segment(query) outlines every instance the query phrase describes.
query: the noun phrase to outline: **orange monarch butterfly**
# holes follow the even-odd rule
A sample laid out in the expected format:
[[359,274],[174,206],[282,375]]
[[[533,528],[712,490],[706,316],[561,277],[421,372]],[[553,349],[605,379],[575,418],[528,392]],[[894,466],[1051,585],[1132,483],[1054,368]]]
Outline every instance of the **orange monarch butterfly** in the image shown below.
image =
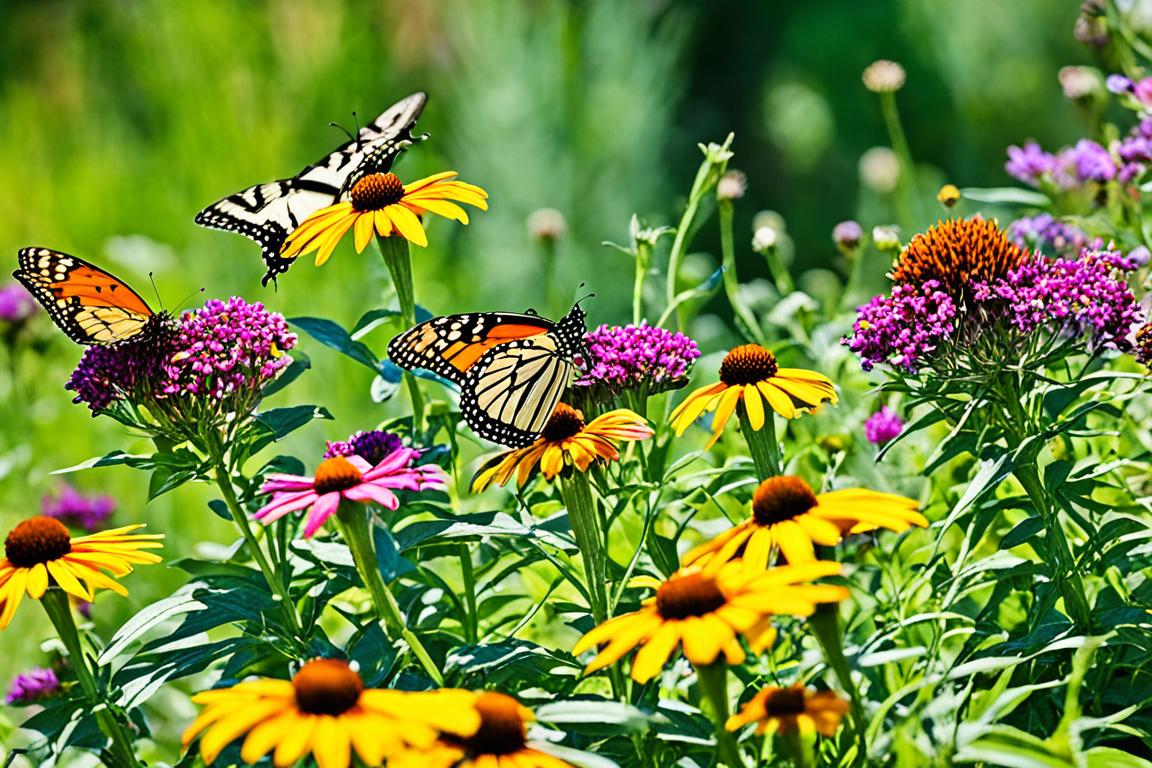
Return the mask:
[[70,339],[81,344],[109,345],[137,338],[151,328],[155,319],[163,319],[167,315],[154,313],[141,296],[123,282],[109,273],[79,258],[47,248],[32,247],[19,250],[19,268],[13,274],[32,294],[46,310],[53,321]]
[[531,444],[539,435],[578,370],[585,368],[585,313],[578,304],[558,323],[530,312],[525,314],[492,312],[459,314],[433,318],[417,325],[390,341],[387,353],[394,363],[405,369],[421,368],[445,377],[461,387],[461,411],[466,422],[479,436],[513,448]]

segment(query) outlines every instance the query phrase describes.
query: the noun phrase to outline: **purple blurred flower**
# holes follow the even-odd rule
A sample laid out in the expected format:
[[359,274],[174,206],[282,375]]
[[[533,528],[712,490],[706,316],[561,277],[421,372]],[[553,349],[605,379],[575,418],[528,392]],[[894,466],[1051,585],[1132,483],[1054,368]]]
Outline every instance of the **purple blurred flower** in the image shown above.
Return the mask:
[[1133,94],[1137,100],[1146,106],[1152,105],[1152,77],[1148,77],[1135,82],[1132,89]]
[[1139,246],[1127,253],[1127,259],[1131,262],[1133,267],[1137,269],[1147,266],[1152,259],[1152,252],[1146,246]]
[[1116,164],[1108,150],[1096,142],[1086,139],[1080,139],[1067,153],[1067,159],[1074,168],[1077,178],[1081,181],[1107,182],[1115,178],[1118,172]]
[[220,400],[236,393],[255,394],[280,371],[291,363],[291,358],[283,354],[295,346],[298,337],[289,331],[283,315],[267,311],[262,303],[249,304],[239,297],[232,297],[228,301],[210,300],[201,309],[186,313],[180,318],[180,331],[177,343],[179,350],[164,367],[169,379],[164,388],[166,394],[186,394]]
[[1042,178],[1055,172],[1057,162],[1054,155],[1043,150],[1037,142],[1027,142],[1023,147],[1015,146],[1010,146],[1007,151],[1009,159],[1005,166],[1007,173],[1015,178],[1032,186],[1037,186]]
[[1042,213],[1032,217],[1024,217],[1011,222],[1008,229],[1009,238],[1018,245],[1029,250],[1039,250],[1050,256],[1077,256],[1085,247],[1102,248],[1104,244],[1101,238],[1092,238],[1086,233],[1074,226],[1061,221],[1046,213]]
[[953,299],[941,289],[939,281],[929,279],[922,286],[894,285],[891,296],[879,295],[858,309],[858,317],[853,327],[853,335],[842,340],[860,357],[863,370],[870,370],[878,363],[885,363],[915,373],[923,359],[934,353],[941,343],[955,332],[957,309]]
[[882,445],[892,440],[898,436],[904,427],[904,422],[896,412],[885,404],[881,409],[868,418],[864,425],[865,438],[871,443],[877,445]]
[[12,324],[20,323],[26,320],[37,311],[37,302],[24,286],[18,283],[10,283],[0,287],[0,321]]
[[379,463],[386,457],[403,446],[400,437],[394,434],[378,430],[360,431],[350,436],[347,441],[329,441],[323,458],[331,458],[335,456],[359,456],[373,466]]
[[87,496],[80,494],[72,485],[62,484],[55,495],[45,496],[42,500],[42,513],[46,516],[54,518],[68,525],[90,531],[95,531],[111,516],[116,506],[115,501],[110,496],[102,495]]
[[636,388],[652,394],[682,385],[700,352],[694,340],[680,333],[649,326],[643,321],[640,325],[612,326],[603,325],[586,334],[585,338],[590,360],[587,373],[576,382],[576,386],[589,387],[601,385],[615,392]]
[[1107,77],[1105,83],[1106,87],[1110,92],[1118,95],[1130,92],[1133,88],[1133,81],[1124,75],[1116,74],[1112,74]]
[[60,682],[53,670],[46,668],[33,668],[27,672],[19,674],[13,679],[5,699],[6,705],[24,705],[37,702],[55,695],[60,689]]
[[847,251],[853,251],[858,247],[863,236],[863,231],[861,225],[857,222],[853,220],[847,220],[839,223],[834,227],[832,235],[833,240],[840,249]]

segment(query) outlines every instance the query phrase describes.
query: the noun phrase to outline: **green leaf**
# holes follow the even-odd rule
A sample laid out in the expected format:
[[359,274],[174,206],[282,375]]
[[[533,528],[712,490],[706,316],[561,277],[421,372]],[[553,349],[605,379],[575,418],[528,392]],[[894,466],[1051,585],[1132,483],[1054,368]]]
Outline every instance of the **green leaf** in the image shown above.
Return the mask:
[[536,709],[535,713],[538,720],[555,725],[582,723],[616,726],[621,726],[626,730],[638,732],[646,729],[651,718],[645,712],[631,705],[602,699],[594,700],[577,700],[557,701],[542,705]]
[[999,204],[1011,204],[1042,208],[1046,208],[1051,205],[1051,200],[1045,195],[1037,191],[1011,187],[981,188],[967,187],[960,190],[963,198],[979,202]]
[[1001,549],[1008,549],[1022,544],[1044,529],[1044,522],[1040,517],[1036,516],[1027,518],[1019,523],[1003,537],[1000,545]]
[[291,356],[292,362],[272,381],[265,385],[262,391],[262,396],[267,397],[279,392],[295,380],[307,370],[311,369],[311,359],[301,351],[294,351]]
[[333,321],[321,318],[305,317],[298,317],[287,320],[290,324],[298,328],[322,344],[338,351],[375,372],[378,370],[379,357],[364,343],[354,340],[349,332]]
[[332,420],[332,416],[324,407],[312,405],[300,405],[290,407],[273,409],[256,414],[255,421],[262,434],[252,440],[249,452],[254,453],[269,444],[285,437],[292,432],[318,419]]

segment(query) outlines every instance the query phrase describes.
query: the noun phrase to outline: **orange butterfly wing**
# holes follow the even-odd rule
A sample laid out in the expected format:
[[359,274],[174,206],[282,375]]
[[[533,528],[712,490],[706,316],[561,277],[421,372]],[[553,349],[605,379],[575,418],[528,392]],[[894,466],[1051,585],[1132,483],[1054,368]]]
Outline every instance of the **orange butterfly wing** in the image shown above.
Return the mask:
[[507,313],[468,313],[434,318],[419,324],[393,339],[388,348],[388,353],[393,362],[405,368],[420,368],[431,371],[459,384],[463,382],[463,375],[488,351],[500,345],[545,334],[553,330],[556,325],[551,321],[534,315]]
[[46,248],[24,248],[19,253],[19,269],[12,274],[29,290],[68,337],[79,344],[112,344],[129,339],[142,332],[154,313],[140,295],[111,274],[79,258]]

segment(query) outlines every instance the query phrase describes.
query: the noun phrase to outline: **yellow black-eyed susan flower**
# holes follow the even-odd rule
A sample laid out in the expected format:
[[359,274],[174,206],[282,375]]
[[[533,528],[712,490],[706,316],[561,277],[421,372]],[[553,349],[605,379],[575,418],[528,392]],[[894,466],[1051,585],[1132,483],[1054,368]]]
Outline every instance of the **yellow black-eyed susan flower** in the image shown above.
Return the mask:
[[719,371],[719,382],[694,390],[671,414],[672,425],[678,435],[683,434],[694,421],[705,412],[715,410],[709,447],[716,442],[739,403],[746,409],[751,427],[755,430],[761,429],[772,410],[785,418],[792,418],[825,402],[837,403],[837,397],[834,386],[828,378],[817,372],[795,368],[780,368],[772,352],[756,343],[735,347],[725,356]]
[[480,726],[467,736],[444,733],[439,741],[427,748],[414,747],[402,751],[388,761],[389,768],[573,768],[570,764],[538,748],[528,739],[527,728],[534,714],[512,697],[496,692],[482,692],[472,693],[460,691],[473,697],[473,709],[480,719]]
[[361,253],[375,234],[385,237],[397,235],[418,246],[428,246],[427,237],[419,217],[426,213],[432,213],[467,224],[469,219],[466,211],[456,203],[468,204],[483,210],[487,209],[487,193],[479,187],[457,180],[455,171],[445,171],[405,185],[394,173],[372,173],[358,180],[350,190],[349,199],[321,209],[306,218],[286,239],[281,249],[281,258],[292,258],[318,250],[316,265],[321,265],[328,260],[337,244],[349,230],[353,228],[356,251]]
[[97,590],[108,589],[127,596],[127,589],[103,570],[117,577],[131,573],[133,565],[160,562],[161,557],[143,550],[161,547],[160,535],[131,534],[144,526],[132,525],[74,538],[63,524],[54,518],[39,516],[22,521],[5,538],[5,557],[0,560],[0,630],[8,626],[25,593],[32,599],[41,599],[50,585],[57,585],[67,594],[86,602],[92,601]]
[[899,532],[914,526],[926,527],[929,522],[917,510],[917,501],[900,496],[863,489],[847,489],[816,494],[803,479],[793,476],[778,476],[764,480],[753,495],[750,518],[711,540],[689,551],[682,560],[685,565],[701,564],[706,570],[713,570],[735,558],[741,558],[743,565],[753,571],[763,571],[768,567],[772,553],[778,549],[790,564],[816,560],[814,545],[835,546],[847,534],[883,528]]
[[481,469],[473,480],[472,492],[480,492],[493,483],[503,486],[515,475],[520,486],[527,482],[533,470],[538,463],[546,478],[550,481],[568,467],[585,473],[595,461],[615,461],[619,459],[617,444],[621,441],[634,441],[650,437],[654,433],[644,418],[628,409],[619,409],[605,413],[586,423],[583,412],[564,403],[559,403],[538,439],[531,445],[500,454]]
[[798,732],[804,735],[816,733],[826,736],[834,735],[844,715],[849,709],[849,703],[831,691],[813,691],[802,685],[787,687],[767,686],[754,695],[752,699],[745,703],[739,712],[728,719],[726,724],[727,730],[734,731],[752,723],[757,723],[756,734]]
[[266,678],[248,680],[231,687],[202,692],[192,697],[195,703],[205,705],[201,714],[183,734],[185,748],[198,738],[203,762],[211,764],[229,744],[243,736],[241,759],[253,765],[272,752],[275,768],[288,768],[310,754],[319,768],[350,768],[354,752],[366,765],[373,766],[409,747],[432,747],[446,722],[460,733],[473,734],[481,724],[472,704],[473,696],[467,691],[441,690],[414,693],[394,690],[366,689],[359,675],[343,660],[317,659],[304,664],[291,681]]
[[682,568],[664,581],[649,577],[634,578],[633,585],[653,588],[657,592],[638,611],[612,618],[587,633],[572,650],[577,655],[598,645],[603,647],[585,670],[590,673],[615,663],[633,650],[639,648],[632,662],[631,677],[642,684],[657,675],[678,647],[694,665],[711,665],[722,654],[728,663],[739,664],[747,657],[739,639],[743,636],[754,653],[771,646],[776,636],[770,619],[775,615],[810,616],[819,603],[837,602],[849,596],[847,590],[840,586],[807,583],[815,579],[841,573],[840,565],[829,561],[782,566],[760,573],[749,572],[737,563],[726,564],[710,574],[697,567]]

